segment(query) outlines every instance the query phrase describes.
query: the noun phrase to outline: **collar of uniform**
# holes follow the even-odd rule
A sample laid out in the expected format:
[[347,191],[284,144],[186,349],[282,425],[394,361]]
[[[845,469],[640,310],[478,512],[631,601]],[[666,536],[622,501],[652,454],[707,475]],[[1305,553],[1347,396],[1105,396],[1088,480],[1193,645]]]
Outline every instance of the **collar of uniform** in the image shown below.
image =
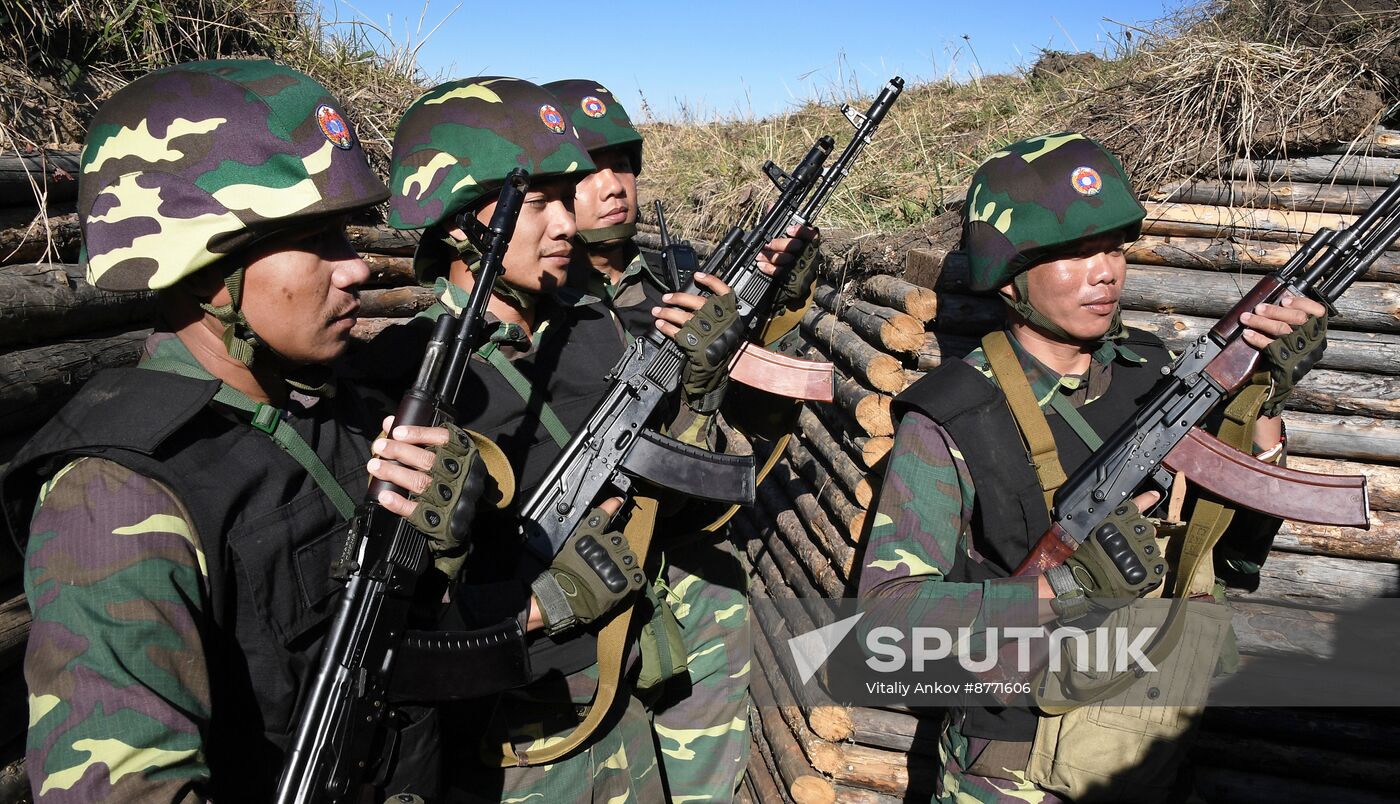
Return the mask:
[[[212,374],[199,362],[174,332],[155,330],[144,342],[140,363],[153,359],[157,359],[185,364],[193,367],[213,378]],[[333,391],[320,395],[312,395],[289,385],[289,399],[303,409],[308,409],[314,406],[320,399],[334,395]]]
[[[509,357],[527,354],[532,348],[531,340],[525,336],[524,330],[520,325],[513,323],[504,323],[496,316],[487,310],[483,315],[483,325],[487,334],[485,343],[494,343]],[[433,293],[438,298],[438,303],[418,314],[418,317],[426,317],[434,320],[444,312],[450,312],[455,315],[459,315],[468,303],[470,294],[444,277],[439,277],[434,284]],[[538,331],[545,329],[543,324]]]
[[[1101,396],[1111,375],[1109,366],[1120,350],[1127,351],[1125,347],[1106,348],[1102,346],[1092,354],[1088,373],[1084,375],[1059,375],[1049,368],[1020,344],[1014,333],[1007,330],[1008,339],[1040,408],[1049,407],[1055,392],[1060,391],[1070,396],[1073,403],[1077,405]],[[980,346],[964,359],[968,363],[995,382],[990,364]]]

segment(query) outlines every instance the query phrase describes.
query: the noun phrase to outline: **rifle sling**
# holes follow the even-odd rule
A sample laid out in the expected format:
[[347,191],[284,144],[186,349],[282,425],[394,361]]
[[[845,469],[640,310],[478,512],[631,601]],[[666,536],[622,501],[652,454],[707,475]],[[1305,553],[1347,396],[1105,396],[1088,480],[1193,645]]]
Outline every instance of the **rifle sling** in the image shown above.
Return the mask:
[[[483,746],[486,751],[496,756],[500,767],[521,767],[551,763],[565,756],[584,743],[594,732],[609,713],[619,691],[629,641],[628,637],[635,605],[629,604],[604,626],[598,636],[598,685],[586,717],[568,735],[536,750],[525,749],[515,750],[509,741],[495,747]],[[634,510],[623,532],[640,565],[645,566],[656,519],[658,502],[655,498],[638,494],[633,498]]]

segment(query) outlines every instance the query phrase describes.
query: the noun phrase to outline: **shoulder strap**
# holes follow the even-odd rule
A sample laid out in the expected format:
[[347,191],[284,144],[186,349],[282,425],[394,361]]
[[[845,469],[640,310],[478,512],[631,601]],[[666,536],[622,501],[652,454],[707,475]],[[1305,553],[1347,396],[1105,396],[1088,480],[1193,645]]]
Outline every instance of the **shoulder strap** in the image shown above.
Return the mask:
[[[303,467],[317,485],[327,496],[340,514],[348,519],[353,515],[356,506],[350,494],[341,486],[332,473],[301,435],[292,426],[282,426],[282,412],[274,406],[257,402],[222,382],[213,400],[233,409],[250,414],[249,424],[269,437]],[[138,364],[140,368],[165,372],[194,379],[216,379],[206,371],[183,362],[162,358],[153,358]]]
[[1047,419],[1038,404],[1005,332],[996,330],[984,336],[981,343],[997,381],[1006,398],[1036,472],[1044,497],[1047,510],[1051,509],[1055,491],[1066,481],[1067,477],[1059,461],[1053,434]]
[[477,352],[486,359],[501,375],[526,404],[527,410],[535,410],[546,430],[561,448],[565,447],[571,439],[571,434],[549,405],[538,392],[534,385],[512,363],[500,350],[497,344],[492,341]]

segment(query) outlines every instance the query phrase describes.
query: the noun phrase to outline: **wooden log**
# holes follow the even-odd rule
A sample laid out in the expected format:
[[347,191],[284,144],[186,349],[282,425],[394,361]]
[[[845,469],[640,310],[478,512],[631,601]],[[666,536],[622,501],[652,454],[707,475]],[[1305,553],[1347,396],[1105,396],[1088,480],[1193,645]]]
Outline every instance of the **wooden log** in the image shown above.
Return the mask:
[[855,378],[845,377],[838,381],[835,390],[835,401],[860,427],[868,436],[891,436],[894,431],[890,410],[890,398],[864,387]]
[[360,315],[366,318],[408,318],[429,307],[437,300],[430,289],[414,285],[410,286],[362,291],[360,295]]
[[896,393],[905,387],[905,372],[897,359],[870,346],[846,324],[814,304],[804,316],[801,323],[803,333],[812,338],[824,354],[833,358],[846,374],[860,378],[867,385],[881,392]]
[[73,262],[77,260],[80,248],[80,236],[76,214],[51,208],[47,218],[31,209],[13,210],[0,210],[0,264],[22,263],[42,261]]
[[[1175,313],[1219,319],[1253,287],[1253,281],[1228,275],[1201,271],[1190,272],[1154,266],[1130,265],[1121,300],[1124,309]],[[1380,332],[1400,332],[1400,289],[1389,283],[1357,282],[1337,301],[1339,315],[1331,319],[1330,326]]]
[[837,526],[845,528],[851,543],[859,542],[865,519],[865,511],[852,503],[840,489],[827,471],[797,439],[790,439],[787,446],[787,456],[794,470],[806,480],[816,491],[816,496]]
[[1285,180],[1296,182],[1324,184],[1388,185],[1400,176],[1400,159],[1375,156],[1349,155],[1323,155],[1281,160],[1256,160],[1236,159],[1229,165],[1228,174],[1231,178],[1247,180],[1263,180],[1273,182]]
[[882,436],[878,437],[862,437],[854,439],[854,445],[859,450],[865,466],[873,472],[882,473],[883,464],[893,446],[893,438],[889,436]]
[[[1145,235],[1125,248],[1129,263],[1232,272],[1265,273],[1281,268],[1297,251],[1296,243],[1283,243],[1232,235],[1226,238],[1161,235]],[[1386,252],[1377,259],[1361,278],[1370,281],[1400,281],[1400,254]]]
[[1335,143],[1318,147],[1318,152],[1326,154],[1357,154],[1369,156],[1400,157],[1400,131],[1378,125],[1364,136],[1356,140]]
[[954,335],[941,332],[925,333],[925,340],[916,358],[917,371],[927,371],[937,367],[946,359],[959,360],[980,346],[978,338],[961,335]]
[[[869,276],[860,287],[860,295],[870,302],[891,308],[910,316],[922,324],[926,324],[934,318],[937,312],[937,303],[936,294],[926,286],[915,285],[896,276],[885,274]],[[916,259],[917,250],[911,250],[908,257],[911,261]]]
[[351,338],[362,341],[369,341],[391,326],[409,322],[412,318],[388,318],[384,317],[374,318],[362,318],[358,319],[351,332]]
[[871,464],[866,463],[865,449],[870,439],[862,434],[864,429],[846,413],[844,409],[835,404],[809,402],[805,404],[805,409],[813,412],[822,422],[833,437],[839,439],[841,447],[856,460],[865,469],[871,468]]
[[45,204],[76,199],[81,152],[45,149],[37,152],[0,154],[0,206],[40,208]]
[[837,783],[893,796],[928,796],[934,791],[938,776],[937,764],[925,758],[913,761],[904,753],[854,744],[833,744],[822,741],[814,745],[811,754],[813,768],[828,776]]
[[1274,549],[1287,552],[1375,561],[1400,562],[1400,513],[1372,510],[1370,529],[1336,527],[1286,521],[1275,539]]
[[[814,579],[824,596],[836,598],[842,596],[845,590],[845,580],[833,569],[831,557],[819,548],[804,526],[799,514],[790,507],[785,495],[773,484],[764,484],[760,487],[759,508],[772,523],[775,531],[786,544],[786,549],[800,566],[794,570],[802,575],[803,568]],[[792,566],[784,566],[784,570],[793,570]]]
[[150,329],[84,338],[68,339],[47,345],[0,355],[0,433],[14,432],[45,420],[67,401],[83,382],[101,369],[133,365],[138,359]]
[[838,743],[851,741],[867,746],[933,757],[937,756],[942,712],[932,712],[922,715],[869,707],[853,707],[827,705],[812,707],[808,714],[808,720],[814,732],[829,742]]
[[840,292],[832,287],[819,285],[814,290],[814,300],[822,309],[834,315],[847,324],[870,344],[896,353],[911,353],[917,351],[923,339],[924,324],[908,315],[891,308],[877,305],[857,298],[843,298]]
[[99,290],[87,282],[83,266],[67,263],[22,263],[0,267],[0,345],[43,342],[57,338],[139,322],[145,323],[154,316],[154,293],[117,293]]
[[1400,596],[1400,568],[1396,564],[1272,551],[1261,569],[1259,587],[1255,594],[1264,599],[1301,602],[1319,599],[1374,598]]
[[1231,600],[1232,622],[1240,652],[1251,656],[1328,658],[1334,655],[1334,645],[1337,634],[1337,612],[1333,611],[1261,602],[1245,598]]
[[847,454],[823,422],[809,409],[804,406],[797,419],[806,444],[840,483],[847,494],[860,508],[868,508],[873,497],[871,484],[860,467]]
[[412,257],[418,243],[419,234],[396,230],[384,224],[353,224],[346,227],[346,233],[350,243],[358,252],[401,257]]
[[[1320,368],[1376,374],[1400,375],[1400,335],[1342,330],[1329,330],[1327,349],[1318,364]],[[1215,319],[1169,313],[1137,311],[1123,311],[1124,324],[1153,333],[1163,340],[1170,349],[1179,350],[1208,331],[1216,323]]]
[[836,799],[839,804],[906,804],[906,799],[901,796],[892,796],[865,789],[838,784],[833,786],[836,792]]
[[[1002,326],[1005,320],[1005,304],[994,298],[938,290],[937,295],[939,310],[935,323],[936,329],[940,334],[967,335],[977,337]],[[948,278],[952,271],[945,271],[944,278]]]
[[752,740],[751,751],[745,774],[745,782],[751,787],[755,804],[763,804],[788,800],[780,785],[778,771],[770,748],[764,736],[761,722],[755,722],[762,716],[752,711],[750,719],[750,728]]
[[1216,206],[1228,208],[1250,207],[1307,212],[1326,212],[1354,215],[1364,212],[1384,191],[1384,187],[1349,185],[1326,183],[1322,184],[1287,181],[1272,183],[1208,180],[1178,183],[1164,189],[1161,199],[1154,197],[1158,202]]
[[1174,224],[1185,224],[1185,232],[1207,231],[1217,235],[1231,234],[1235,236],[1248,233],[1254,236],[1299,241],[1305,240],[1322,228],[1340,229],[1353,224],[1358,216],[1333,212],[1315,212],[1216,206],[1207,204],[1165,203],[1147,202],[1147,216],[1143,224],[1143,231],[1155,234],[1176,234]]
[[368,252],[361,255],[370,269],[370,275],[364,287],[393,287],[417,284],[417,280],[413,271],[411,257],[387,256]]
[[911,249],[906,253],[905,276],[909,282],[921,287],[932,288],[936,286],[939,274],[943,267],[947,251],[940,249]]
[[1289,449],[1292,454],[1373,462],[1400,463],[1400,421],[1294,412],[1284,417],[1288,427]]
[[1373,511],[1400,511],[1400,467],[1350,461],[1290,455],[1287,462],[1289,468],[1336,476],[1360,474],[1366,476],[1369,502]]
[[855,551],[848,534],[834,526],[818,501],[815,492],[785,461],[779,461],[770,477],[770,482],[779,486],[791,505],[798,513],[801,520],[815,535],[827,554],[832,557],[834,566],[845,580],[851,579],[855,555]]

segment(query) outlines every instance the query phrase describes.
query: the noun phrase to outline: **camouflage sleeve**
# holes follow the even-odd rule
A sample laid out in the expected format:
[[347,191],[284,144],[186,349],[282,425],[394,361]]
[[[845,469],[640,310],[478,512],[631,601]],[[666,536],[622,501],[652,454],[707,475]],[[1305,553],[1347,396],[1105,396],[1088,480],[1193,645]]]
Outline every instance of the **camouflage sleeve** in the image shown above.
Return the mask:
[[31,522],[25,569],[25,589],[33,615],[24,668],[30,695],[26,763],[37,802],[200,801],[209,775],[202,751],[202,734],[210,719],[210,693],[200,626],[206,599],[203,558],[188,513],[165,486],[110,461],[85,457],[67,465],[43,487]]
[[939,621],[948,622],[951,617],[976,629],[998,618],[1019,613],[1036,599],[1036,579],[997,579],[976,583],[946,581],[959,550],[969,549],[962,538],[971,525],[975,492],[964,459],[946,431],[923,415],[911,411],[900,423],[868,537],[859,584],[859,595],[863,600],[880,599],[917,619],[937,607]]

